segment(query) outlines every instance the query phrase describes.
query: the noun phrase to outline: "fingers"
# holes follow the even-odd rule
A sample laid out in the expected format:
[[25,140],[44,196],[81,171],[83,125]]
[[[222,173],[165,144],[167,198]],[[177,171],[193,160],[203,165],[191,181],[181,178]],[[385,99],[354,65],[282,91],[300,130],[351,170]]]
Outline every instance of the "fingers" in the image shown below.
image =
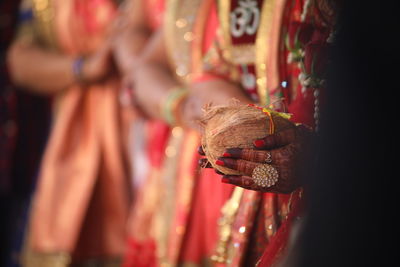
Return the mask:
[[290,128],[265,137],[262,139],[256,140],[253,142],[254,146],[258,149],[271,149],[281,147],[289,144],[295,141],[296,137],[296,128]]
[[264,188],[257,186],[253,179],[251,177],[247,176],[223,175],[221,182],[241,187],[245,189],[258,191],[263,192],[267,192],[282,193],[273,186],[269,188]]
[[216,169],[214,169],[215,173],[216,173],[220,175],[226,175],[220,171]]
[[125,78],[123,78],[121,84],[121,88],[119,98],[121,105],[125,107],[130,107],[135,105],[134,100],[133,86],[129,80]]
[[[207,158],[200,158],[198,162],[198,165],[202,168],[212,168],[212,165],[210,163]],[[205,156],[205,153],[202,147],[203,146],[199,146],[197,152],[198,150],[198,152],[201,156]]]
[[252,175],[254,168],[259,164],[257,163],[239,159],[228,158],[220,157],[222,158],[218,158],[218,160],[214,163],[220,166],[223,166],[230,169],[236,170],[243,174],[250,176]]
[[247,161],[249,161],[261,163],[270,163],[272,162],[274,158],[273,151],[261,150],[248,149],[234,148],[229,148],[223,153],[223,157],[227,157],[246,160]]
[[205,158],[201,158],[200,160],[199,158],[198,165],[202,168],[212,168],[212,166],[209,161]]
[[247,176],[226,175],[224,175],[221,180],[223,183],[227,183],[242,187],[248,189],[253,189],[255,186],[254,180],[251,177]]
[[198,153],[203,156],[205,156],[205,153],[202,146],[200,145],[198,148]]

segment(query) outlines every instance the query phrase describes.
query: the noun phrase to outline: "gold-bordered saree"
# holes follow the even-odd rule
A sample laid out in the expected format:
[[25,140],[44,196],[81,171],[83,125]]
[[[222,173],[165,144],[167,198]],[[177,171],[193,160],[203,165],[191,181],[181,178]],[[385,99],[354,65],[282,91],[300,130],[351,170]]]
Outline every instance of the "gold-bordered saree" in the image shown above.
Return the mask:
[[[36,190],[31,208],[23,258],[23,265],[28,267],[82,266],[101,262],[105,266],[118,266],[119,258],[123,255],[125,246],[125,226],[129,202],[127,180],[128,168],[123,147],[123,124],[118,96],[119,81],[115,78],[111,78],[103,83],[85,86],[75,85],[64,90],[55,97],[55,115],[49,140],[42,161]],[[72,56],[84,55],[94,51],[105,38],[106,28],[114,17],[116,6],[111,0],[31,0],[34,15],[33,26],[38,34],[39,43],[46,49]]]

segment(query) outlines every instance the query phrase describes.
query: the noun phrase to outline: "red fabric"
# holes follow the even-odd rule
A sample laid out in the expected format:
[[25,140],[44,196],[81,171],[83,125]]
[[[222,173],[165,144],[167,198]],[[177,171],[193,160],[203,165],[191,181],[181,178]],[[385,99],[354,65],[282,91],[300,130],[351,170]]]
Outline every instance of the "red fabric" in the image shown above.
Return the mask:
[[[148,136],[147,151],[147,157],[149,158],[150,168],[158,170],[162,168],[163,161],[165,153],[165,148],[169,138],[171,128],[162,121],[147,121]],[[149,267],[158,266],[158,264],[155,240],[151,239],[141,240],[136,240],[135,237],[128,237],[127,252],[124,257],[123,263],[123,267]],[[148,175],[147,179],[151,179],[150,175]],[[146,192],[152,195],[153,192]],[[146,183],[143,188],[146,189]],[[140,209],[140,204],[139,207],[135,207]]]
[[218,227],[217,222],[221,215],[221,208],[230,197],[233,189],[233,186],[221,183],[221,176],[215,173],[213,169],[203,169],[196,185],[196,189],[194,192],[192,207],[192,211],[185,238],[182,246],[183,248],[179,263],[194,262],[199,263],[207,257],[209,258],[214,251],[216,242],[219,238],[218,233]]
[[[289,239],[291,230],[294,222],[301,212],[303,207],[303,200],[297,195],[293,197],[292,204],[292,209],[287,218],[280,226],[279,229],[276,233],[271,239],[262,256],[257,266],[262,267],[266,267],[273,266],[277,261],[282,256],[285,251],[288,244]],[[283,197],[287,198],[287,195]]]
[[[214,252],[216,242],[219,239],[217,222],[221,215],[221,208],[229,198],[233,190],[234,186],[228,185],[221,182],[221,176],[215,173],[214,169],[202,169],[194,191],[190,219],[182,246],[182,252],[179,261],[180,263],[193,262],[199,263],[206,258],[209,258]],[[210,8],[209,16],[206,23],[202,48],[203,55],[205,54],[217,37],[216,32],[219,24],[216,5],[214,1]],[[205,73],[192,82],[194,83],[215,79],[226,79],[226,77],[222,77],[213,73]]]
[[165,154],[164,149],[170,133],[170,127],[162,121],[148,121],[149,134],[149,138],[150,142],[148,144],[148,153],[151,166],[156,166],[154,167],[160,168]]
[[109,17],[111,18],[115,16],[116,12],[117,11],[113,8],[104,9],[105,5],[111,6],[110,1],[106,0],[93,0],[87,3],[80,1],[76,1],[76,4],[74,8],[77,15],[87,18],[84,22],[85,31],[89,34],[97,33],[100,30],[104,28],[104,23],[111,19],[105,17]]
[[147,0],[145,1],[143,0],[143,4],[145,8],[146,18],[147,16],[147,22],[150,28],[154,30],[155,30],[161,27],[163,22],[163,16],[165,9],[165,0]]
[[215,40],[216,40],[216,32],[219,24],[217,11],[215,3],[213,3],[210,8],[209,15],[207,19],[207,20],[204,33],[203,46],[203,53],[207,51]]
[[128,252],[125,256],[124,263],[123,261],[122,267],[129,267],[133,266],[138,267],[154,267],[158,266],[155,253],[156,245],[154,241],[152,240],[145,242],[136,242],[135,240],[131,239],[128,243],[129,248]]

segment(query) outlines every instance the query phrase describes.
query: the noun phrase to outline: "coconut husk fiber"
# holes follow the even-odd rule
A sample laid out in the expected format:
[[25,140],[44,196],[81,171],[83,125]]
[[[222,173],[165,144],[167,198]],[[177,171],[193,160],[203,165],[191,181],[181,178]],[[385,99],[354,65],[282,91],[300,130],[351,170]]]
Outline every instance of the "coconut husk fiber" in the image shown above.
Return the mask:
[[[242,173],[215,164],[216,159],[221,157],[225,150],[229,148],[254,148],[253,143],[255,140],[260,139],[270,134],[270,117],[257,107],[235,103],[225,106],[209,106],[204,109],[204,115],[200,123],[203,129],[202,140],[202,147],[208,160],[213,167],[225,174],[238,175]],[[271,115],[274,125],[275,132],[281,131],[296,126],[292,122],[278,113],[272,111]]]

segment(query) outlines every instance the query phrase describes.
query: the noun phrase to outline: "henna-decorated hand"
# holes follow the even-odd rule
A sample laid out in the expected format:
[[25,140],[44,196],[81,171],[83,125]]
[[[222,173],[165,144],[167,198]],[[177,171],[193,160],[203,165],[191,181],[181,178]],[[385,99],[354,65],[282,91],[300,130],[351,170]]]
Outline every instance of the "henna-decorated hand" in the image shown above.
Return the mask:
[[[231,184],[252,190],[277,193],[290,193],[301,185],[301,181],[306,172],[310,170],[311,164],[311,155],[313,155],[312,135],[310,130],[301,125],[294,128],[279,132],[259,140],[254,141],[255,149],[228,148],[215,164],[239,171],[245,175],[223,175],[222,182]],[[267,164],[273,167],[277,172],[278,178],[275,184],[269,187],[265,187],[256,182],[252,176],[255,168],[264,164]],[[206,159],[201,159],[199,163],[202,167],[211,167],[211,163],[207,163]],[[199,150],[200,155],[205,153],[201,150]]]

